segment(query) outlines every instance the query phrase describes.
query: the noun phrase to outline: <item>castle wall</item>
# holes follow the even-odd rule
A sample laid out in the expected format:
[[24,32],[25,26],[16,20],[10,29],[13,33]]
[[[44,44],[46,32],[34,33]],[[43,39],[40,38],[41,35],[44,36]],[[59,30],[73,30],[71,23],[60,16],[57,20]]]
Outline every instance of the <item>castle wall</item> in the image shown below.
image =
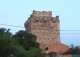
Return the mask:
[[59,21],[59,16],[53,17],[52,16],[52,12],[50,11],[47,12],[43,11],[44,12],[37,11],[33,11],[33,12],[25,23],[25,25],[24,25],[27,32],[29,32],[35,34],[37,37],[37,42],[41,43],[40,44],[40,47],[43,49],[49,46],[54,43],[59,42],[60,42],[60,34]]

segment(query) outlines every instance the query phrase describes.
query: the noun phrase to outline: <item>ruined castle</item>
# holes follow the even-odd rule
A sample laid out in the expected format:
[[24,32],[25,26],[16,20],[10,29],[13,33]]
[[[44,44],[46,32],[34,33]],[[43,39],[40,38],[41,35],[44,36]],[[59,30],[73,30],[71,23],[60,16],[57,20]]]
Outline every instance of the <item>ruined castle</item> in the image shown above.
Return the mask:
[[53,44],[57,42],[60,42],[60,29],[59,24],[60,20],[59,22],[59,16],[53,17],[52,16],[52,12],[50,11],[37,11],[33,10],[33,12],[25,23],[24,26],[25,26],[25,30],[28,32],[33,34],[37,36],[37,42],[40,43],[40,47],[43,49],[44,49]]

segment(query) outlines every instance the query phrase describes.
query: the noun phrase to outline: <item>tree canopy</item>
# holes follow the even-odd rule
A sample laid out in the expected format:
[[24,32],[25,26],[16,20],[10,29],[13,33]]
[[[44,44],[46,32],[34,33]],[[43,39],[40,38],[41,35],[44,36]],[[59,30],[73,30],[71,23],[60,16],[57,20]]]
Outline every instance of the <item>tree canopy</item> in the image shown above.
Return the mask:
[[22,46],[27,50],[28,50],[32,48],[39,48],[39,43],[36,42],[36,36],[30,33],[26,33],[28,32],[21,30],[19,31],[14,35],[13,36],[21,46]]
[[80,54],[80,49],[76,47],[75,48],[73,44],[71,44],[70,47],[67,52],[63,53],[64,54]]
[[45,53],[41,53],[42,51],[39,47],[39,43],[36,42],[36,36],[30,33],[28,33],[22,30],[18,31],[17,33],[13,35],[10,31],[10,29],[0,28],[0,57],[7,57],[11,56],[18,57],[36,57],[34,56],[39,57],[45,57]]

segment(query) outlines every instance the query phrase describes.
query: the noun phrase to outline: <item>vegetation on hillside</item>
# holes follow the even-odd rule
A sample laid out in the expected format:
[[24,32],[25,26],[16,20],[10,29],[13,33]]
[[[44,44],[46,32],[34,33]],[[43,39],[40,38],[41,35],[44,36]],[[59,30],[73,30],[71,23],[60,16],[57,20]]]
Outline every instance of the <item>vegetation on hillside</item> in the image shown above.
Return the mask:
[[17,33],[13,35],[10,31],[9,29],[1,28],[0,29],[0,57],[12,57],[10,56],[15,57],[45,57],[46,54],[45,53],[41,53],[42,51],[39,47],[39,43],[36,42],[36,36],[32,34],[26,32],[22,30],[18,31]]
[[74,55],[79,54],[80,54],[80,49],[78,47],[74,47],[73,43],[72,45],[71,43],[70,47],[67,52],[63,53],[64,54],[68,54],[66,55],[71,54],[76,54]]
[[[51,57],[54,56],[56,56],[57,53],[55,52],[51,52],[47,54],[43,53],[42,52],[42,51],[39,47],[39,43],[36,42],[36,36],[34,34],[28,33],[22,30],[18,31],[17,33],[13,35],[10,31],[10,29],[0,28],[0,57],[45,57],[47,55]],[[73,46],[75,45],[71,45],[68,51],[62,54],[80,54],[80,49],[76,47]]]

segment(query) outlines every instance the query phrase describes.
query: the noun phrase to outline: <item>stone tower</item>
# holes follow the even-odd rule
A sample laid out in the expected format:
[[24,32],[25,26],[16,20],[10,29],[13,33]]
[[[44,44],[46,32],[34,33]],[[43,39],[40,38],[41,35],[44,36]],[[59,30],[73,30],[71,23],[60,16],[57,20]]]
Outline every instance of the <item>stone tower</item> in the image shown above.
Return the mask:
[[33,12],[25,23],[24,26],[25,26],[25,30],[28,32],[33,34],[37,36],[37,42],[40,43],[40,47],[43,49],[44,49],[49,46],[57,42],[60,42],[60,34],[59,21],[59,16],[53,17],[52,16],[52,12],[50,11],[44,11],[40,12],[42,11],[37,11],[33,10]]

